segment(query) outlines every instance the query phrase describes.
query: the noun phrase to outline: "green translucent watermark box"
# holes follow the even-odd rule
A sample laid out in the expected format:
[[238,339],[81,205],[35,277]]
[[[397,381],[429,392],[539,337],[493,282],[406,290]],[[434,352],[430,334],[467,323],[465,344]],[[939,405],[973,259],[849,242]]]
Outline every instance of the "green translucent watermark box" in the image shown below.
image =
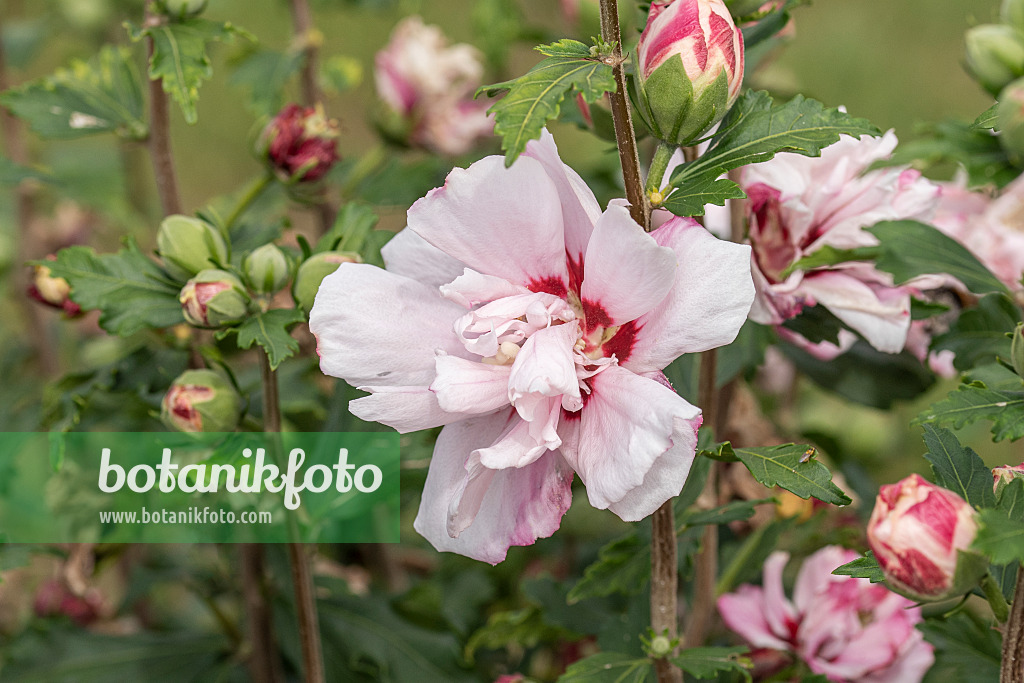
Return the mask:
[[251,543],[306,542],[331,543],[390,543],[399,541],[399,436],[395,433],[210,433],[206,434],[93,432],[89,433],[0,433],[0,541],[19,543]]

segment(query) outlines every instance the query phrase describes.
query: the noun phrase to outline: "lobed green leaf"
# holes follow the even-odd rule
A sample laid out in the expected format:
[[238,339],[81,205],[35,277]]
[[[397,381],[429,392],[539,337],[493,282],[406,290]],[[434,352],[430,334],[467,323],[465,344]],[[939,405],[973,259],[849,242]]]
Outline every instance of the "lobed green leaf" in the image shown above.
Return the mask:
[[843,576],[849,576],[857,578],[865,578],[869,579],[871,583],[876,583],[883,582],[885,578],[882,570],[872,552],[868,551],[865,555],[841,566],[832,571],[832,575]]
[[101,310],[99,324],[105,331],[121,336],[128,336],[142,329],[169,327],[184,321],[179,300],[180,286],[174,283],[160,267],[140,251],[134,241],[128,240],[124,248],[116,254],[97,254],[92,248],[81,246],[69,247],[58,252],[56,261],[40,261],[36,263],[50,268],[53,275],[67,280],[71,288],[70,298],[85,310]]
[[678,655],[669,658],[671,662],[688,674],[698,679],[717,678],[720,673],[738,673],[747,681],[751,680],[750,670],[753,665],[749,657],[742,656],[749,652],[748,648],[741,646],[739,647],[695,647],[682,650]]
[[287,358],[295,354],[299,348],[298,341],[289,334],[289,329],[294,325],[305,320],[304,314],[299,309],[272,309],[247,318],[240,326],[219,332],[217,338],[223,338],[229,331],[238,331],[238,348],[249,349],[255,343],[262,347],[268,355],[271,369],[275,369]]
[[1024,391],[1012,391],[989,389],[982,381],[962,385],[944,399],[934,404],[930,408],[915,419],[914,424],[931,423],[943,425],[951,425],[956,429],[979,420],[988,420],[993,423],[991,429],[994,441],[998,442],[1007,439],[1014,441],[1024,436]]
[[613,652],[602,652],[578,661],[568,667],[565,673],[557,679],[557,683],[647,683],[653,680],[653,660],[646,657],[640,658]]
[[806,444],[788,444],[778,446],[751,448],[733,448],[735,455],[748,469],[759,482],[769,487],[778,486],[787,490],[804,499],[814,497],[824,502],[837,505],[848,505],[852,500],[831,480],[831,473],[825,465],[815,459],[816,451],[813,447]]

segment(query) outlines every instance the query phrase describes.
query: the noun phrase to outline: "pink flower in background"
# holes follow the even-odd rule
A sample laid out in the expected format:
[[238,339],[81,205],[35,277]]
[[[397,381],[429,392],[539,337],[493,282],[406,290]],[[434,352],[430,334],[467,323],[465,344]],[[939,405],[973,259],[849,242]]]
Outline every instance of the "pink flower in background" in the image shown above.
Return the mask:
[[898,482],[881,487],[867,529],[868,542],[890,585],[900,592],[922,600],[936,600],[963,594],[972,587],[987,569],[988,561],[968,551],[978,530],[975,512],[971,505],[951,491],[931,483],[914,474]]
[[765,563],[762,586],[742,585],[736,592],[723,595],[718,600],[719,611],[727,626],[748,641],[753,647],[791,652],[805,662],[814,673],[822,674],[835,683],[918,683],[934,661],[933,648],[914,627],[922,618],[920,609],[909,600],[865,579],[831,575],[834,569],[859,557],[858,553],[836,546],[827,546],[805,560],[796,578],[792,601],[785,597],[781,574],[789,558],[786,552],[773,552]]
[[263,132],[261,144],[264,155],[274,169],[286,182],[314,182],[324,177],[339,158],[337,151],[338,126],[335,121],[328,119],[321,106],[304,108],[296,104],[289,104],[280,111]]
[[1024,290],[1021,280],[1024,275],[1024,177],[1011,182],[995,199],[987,192],[970,191],[966,187],[966,179],[962,177],[941,185],[941,195],[932,224],[964,245],[1005,284],[1013,291],[1020,292]]
[[[753,248],[753,273],[758,292],[750,317],[758,323],[777,325],[797,315],[806,307],[822,305],[881,352],[896,353],[904,348],[910,324],[910,286],[894,287],[891,276],[878,270],[870,263],[857,262],[810,270],[785,273],[793,263],[825,246],[844,249],[876,245],[878,241],[863,229],[883,220],[914,219],[928,221],[939,195],[939,188],[911,169],[895,168],[867,170],[874,162],[888,158],[898,141],[891,132],[882,137],[843,138],[814,158],[787,153],[744,169],[741,183],[749,198],[749,241]],[[844,336],[840,347],[814,349],[820,357],[836,356],[853,343],[853,335]]]
[[311,313],[310,327],[317,338],[322,370],[372,393],[349,404],[353,414],[407,432],[446,424],[437,441],[415,526],[438,550],[458,552],[493,564],[503,560],[510,545],[527,545],[554,532],[570,503],[573,472],[580,474],[594,507],[608,508],[628,522],[644,518],[681,489],[692,463],[701,413],[672,390],[661,370],[678,356],[731,343],[743,323],[753,297],[748,247],[717,240],[691,219],[675,219],[646,235],[616,202],[603,212],[582,179],[560,161],[552,138],[546,131],[511,168],[497,155],[450,173],[444,186],[433,190],[409,210],[408,226],[383,249],[387,270],[361,264],[344,264],[324,280]]
[[388,107],[405,122],[409,142],[443,154],[458,155],[467,152],[478,138],[492,134],[493,122],[486,112],[489,103],[473,101],[472,96],[482,79],[483,69],[480,52],[468,44],[450,45],[439,27],[425,25],[419,17],[413,16],[405,19],[397,25],[387,46],[376,55],[375,80],[378,94]]

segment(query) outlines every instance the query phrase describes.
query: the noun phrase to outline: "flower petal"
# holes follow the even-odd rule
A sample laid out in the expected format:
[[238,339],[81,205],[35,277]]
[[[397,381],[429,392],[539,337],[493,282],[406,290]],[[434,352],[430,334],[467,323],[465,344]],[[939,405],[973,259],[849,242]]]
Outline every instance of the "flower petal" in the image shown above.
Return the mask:
[[453,321],[465,312],[462,308],[441,298],[437,290],[417,281],[391,273],[372,265],[344,263],[323,281],[310,314],[310,329],[317,339],[321,368],[324,373],[344,379],[354,386],[428,386],[434,378],[435,350],[463,357],[468,354],[452,332]]
[[865,338],[874,348],[885,353],[898,353],[904,348],[911,320],[909,292],[898,288],[878,286],[873,287],[858,278],[842,272],[823,272],[808,275],[803,281],[802,290]]
[[788,643],[772,632],[765,617],[763,589],[750,585],[742,585],[733,593],[725,594],[718,598],[717,605],[720,614],[727,627],[742,637],[754,647],[775,649],[784,651],[792,649]]
[[431,191],[408,210],[408,225],[431,244],[475,270],[526,286],[536,282],[567,281],[564,247],[562,209],[557,188],[548,176],[541,162],[528,157],[521,158],[511,167],[505,169],[503,157],[489,156],[473,164],[467,169],[456,168],[448,176],[444,186]]
[[523,156],[533,158],[542,163],[548,176],[556,186],[561,202],[564,231],[564,238],[566,254],[577,263],[581,263],[591,236],[594,226],[601,214],[600,206],[589,187],[575,171],[561,161],[552,135],[544,128],[540,139],[528,142]]
[[463,273],[465,265],[436,248],[410,229],[403,229],[390,239],[380,251],[388,271],[400,275],[437,287],[450,282]]
[[526,467],[505,469],[495,473],[480,501],[479,509],[472,523],[455,538],[448,534],[448,517],[451,500],[465,490],[466,463],[473,451],[493,444],[504,432],[510,420],[520,419],[511,410],[452,423],[442,430],[435,448],[414,527],[439,551],[455,552],[493,564],[503,561],[510,546],[532,544],[539,538],[550,536],[558,527],[571,502],[572,472],[557,453],[550,453]]
[[[582,405],[580,390],[573,353],[573,347],[579,334],[579,324],[574,321],[549,327],[536,332],[524,343],[512,366],[508,386],[508,398],[523,419],[530,422],[547,418],[550,407],[549,398],[558,398],[560,405],[568,410],[578,410]],[[544,438],[549,441],[557,441],[557,435],[547,433]]]
[[491,302],[499,298],[530,294],[530,290],[520,285],[515,285],[500,277],[485,275],[467,268],[463,273],[453,280],[441,286],[440,291],[443,297],[467,308],[486,302]]
[[373,393],[369,396],[354,400],[349,403],[349,411],[357,417],[368,422],[379,422],[389,426],[401,433],[405,433],[427,429],[451,423],[466,418],[466,413],[444,411],[440,406],[436,396],[424,386],[380,386],[359,388]]
[[439,355],[436,359],[436,378],[430,386],[430,391],[436,395],[438,405],[442,410],[467,414],[476,414],[487,413],[509,404],[508,389],[511,366],[501,365],[491,365],[446,355]]
[[636,224],[625,207],[610,204],[596,224],[586,252],[584,278],[580,292],[587,312],[588,303],[598,305],[607,316],[607,320],[595,321],[588,315],[588,331],[598,324],[607,327],[629,322],[650,311],[661,302],[672,287],[676,269],[676,255],[671,249],[660,246]]
[[[673,436],[685,433],[695,419],[699,419],[700,411],[657,381],[640,376],[613,364],[591,379],[593,391],[582,411],[577,452],[572,456],[564,454],[586,485],[591,504],[602,510],[624,499],[636,488],[642,486],[648,473],[673,446]],[[638,492],[636,500],[644,500],[644,510],[629,507],[630,516],[636,516],[645,511],[649,514],[671,496],[643,496]]]
[[637,321],[638,330],[632,352],[624,365],[637,372],[661,370],[683,353],[699,352],[731,343],[744,323],[754,298],[754,289],[750,271],[750,248],[716,238],[693,220],[678,218],[668,222],[652,234],[657,243],[673,249],[680,265],[675,269],[675,280],[668,295],[660,305]]

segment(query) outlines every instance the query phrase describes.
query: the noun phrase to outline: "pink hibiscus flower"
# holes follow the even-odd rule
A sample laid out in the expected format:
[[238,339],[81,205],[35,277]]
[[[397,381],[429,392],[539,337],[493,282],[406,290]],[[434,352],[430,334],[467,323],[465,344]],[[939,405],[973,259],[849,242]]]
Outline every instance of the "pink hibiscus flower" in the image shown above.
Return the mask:
[[437,441],[415,526],[435,547],[497,564],[512,545],[527,545],[554,532],[570,503],[574,471],[586,485],[590,503],[632,522],[644,518],[681,489],[693,461],[701,412],[674,393],[661,370],[678,356],[731,343],[745,319],[753,298],[748,247],[720,241],[690,219],[677,219],[646,235],[616,202],[603,212],[582,179],[560,161],[552,137],[545,132],[510,169],[497,155],[451,173],[443,187],[435,189],[409,209],[408,226],[384,248],[387,271],[366,264],[345,264],[323,281],[309,320],[317,339],[322,371],[372,393],[349,404],[353,414],[407,432],[446,424]]
[[921,611],[912,601],[866,579],[832,575],[832,570],[857,558],[859,554],[836,546],[827,546],[805,559],[796,579],[792,601],[786,599],[782,582],[783,569],[788,560],[788,553],[775,552],[765,561],[763,587],[743,585],[736,592],[721,596],[717,602],[725,624],[755,647],[794,653],[816,674],[822,674],[835,683],[918,683],[934,662],[933,648],[914,627],[922,620]]
[[[891,276],[876,269],[872,264],[856,262],[805,271],[785,272],[793,263],[828,245],[841,250],[876,245],[878,240],[863,229],[883,220],[914,219],[928,221],[937,203],[940,189],[912,169],[896,168],[868,170],[874,162],[888,158],[898,142],[891,132],[880,138],[846,136],[814,158],[787,153],[744,169],[741,183],[749,198],[749,240],[753,247],[754,277],[758,292],[750,317],[758,323],[777,325],[799,314],[805,306],[822,305],[881,352],[896,353],[904,348],[911,320],[910,307],[911,286],[894,287]],[[848,333],[841,335],[839,349],[829,343],[806,347],[818,357],[833,357],[846,350],[856,337]]]

